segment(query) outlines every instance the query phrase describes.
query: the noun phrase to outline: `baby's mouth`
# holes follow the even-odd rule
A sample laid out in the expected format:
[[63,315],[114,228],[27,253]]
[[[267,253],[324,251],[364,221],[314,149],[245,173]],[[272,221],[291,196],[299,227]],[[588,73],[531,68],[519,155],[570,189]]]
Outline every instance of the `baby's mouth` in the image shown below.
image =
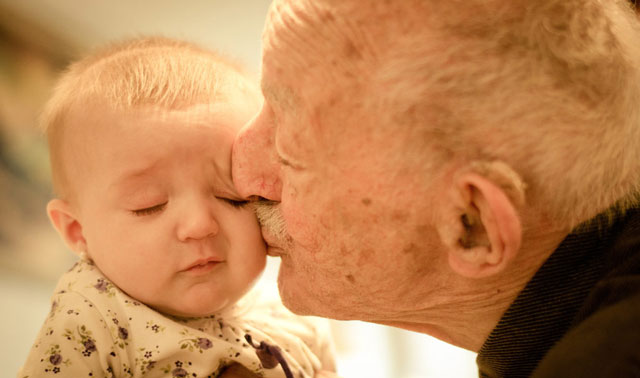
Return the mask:
[[210,271],[222,263],[223,261],[213,258],[208,258],[206,259],[201,259],[196,261],[187,267],[186,269],[182,270],[182,272],[199,273],[206,273]]

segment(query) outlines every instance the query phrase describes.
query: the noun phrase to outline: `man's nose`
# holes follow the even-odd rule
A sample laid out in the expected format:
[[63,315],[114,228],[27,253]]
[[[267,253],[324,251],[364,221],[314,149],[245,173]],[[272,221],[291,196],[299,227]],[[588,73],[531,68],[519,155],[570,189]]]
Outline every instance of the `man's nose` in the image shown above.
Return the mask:
[[235,140],[232,151],[232,176],[235,187],[239,194],[245,198],[260,197],[274,201],[280,201],[282,186],[280,178],[280,165],[275,148],[274,140],[275,136],[275,129],[270,112],[263,107],[262,111],[248,123],[244,127],[239,133]]

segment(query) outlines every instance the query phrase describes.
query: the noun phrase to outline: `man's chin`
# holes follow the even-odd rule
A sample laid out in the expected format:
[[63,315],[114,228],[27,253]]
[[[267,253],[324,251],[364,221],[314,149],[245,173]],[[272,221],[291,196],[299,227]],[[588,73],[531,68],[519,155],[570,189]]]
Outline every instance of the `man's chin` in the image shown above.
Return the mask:
[[314,311],[310,302],[313,302],[312,293],[306,293],[297,280],[292,276],[291,272],[284,272],[281,264],[278,276],[278,288],[280,297],[283,304],[292,312],[299,315],[317,315],[317,311]]
[[[298,315],[315,316],[339,320],[361,320],[363,313],[356,311],[351,305],[345,305],[344,301],[332,294],[323,292],[316,287],[323,284],[299,271],[294,271],[290,265],[290,260],[287,255],[283,255],[278,276],[278,288],[281,301],[290,311]],[[353,293],[345,293],[339,297],[343,297]]]

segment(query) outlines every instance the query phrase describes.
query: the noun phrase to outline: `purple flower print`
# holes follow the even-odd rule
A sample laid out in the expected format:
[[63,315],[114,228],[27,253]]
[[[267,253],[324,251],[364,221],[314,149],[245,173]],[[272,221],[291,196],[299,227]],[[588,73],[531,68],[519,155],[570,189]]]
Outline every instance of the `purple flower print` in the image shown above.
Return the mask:
[[94,340],[89,338],[83,344],[83,345],[85,348],[85,350],[81,353],[85,356],[89,357],[93,351],[94,353],[97,349]]
[[103,292],[107,291],[108,285],[106,281],[102,278],[99,278],[96,285],[94,285],[94,289],[95,287],[98,291]]
[[91,352],[96,351],[96,347],[95,343],[93,339],[87,339],[83,344],[86,350],[91,351]]
[[122,327],[119,327],[118,333],[120,338],[123,340],[126,340],[128,337],[128,330]]
[[62,361],[62,357],[61,355],[56,353],[50,356],[49,361],[54,365],[59,365]]
[[201,349],[206,350],[212,347],[212,341],[206,338],[198,338],[197,343],[198,347]]
[[185,370],[181,368],[177,368],[172,371],[172,376],[175,377],[181,377],[179,378],[186,377],[188,374],[189,373]]

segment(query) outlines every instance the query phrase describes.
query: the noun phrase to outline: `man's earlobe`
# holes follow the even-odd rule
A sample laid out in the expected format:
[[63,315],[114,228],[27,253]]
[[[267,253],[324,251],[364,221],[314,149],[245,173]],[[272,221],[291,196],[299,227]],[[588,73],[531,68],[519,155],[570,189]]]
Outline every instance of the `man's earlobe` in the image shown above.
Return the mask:
[[52,199],[47,205],[47,213],[51,222],[56,230],[69,248],[81,256],[87,253],[87,244],[83,234],[82,226],[80,222],[68,202],[60,199]]
[[[505,174],[504,163],[491,163],[482,166],[483,169],[466,169],[455,174],[451,189],[451,199],[445,213],[440,232],[441,238],[448,248],[448,258],[450,267],[457,273],[465,277],[476,278],[486,277],[501,272],[516,256],[521,244],[522,228],[517,208],[524,196],[524,187],[519,180],[508,183],[510,179],[518,178],[511,173]],[[515,190],[517,196],[513,199]]]

